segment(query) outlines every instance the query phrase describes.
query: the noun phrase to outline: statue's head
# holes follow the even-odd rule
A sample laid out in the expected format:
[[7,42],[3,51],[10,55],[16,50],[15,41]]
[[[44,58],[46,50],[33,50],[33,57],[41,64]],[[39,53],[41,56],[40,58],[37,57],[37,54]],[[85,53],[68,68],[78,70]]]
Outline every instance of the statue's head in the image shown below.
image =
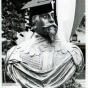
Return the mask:
[[[51,2],[48,2],[48,3],[33,7],[30,8],[30,13],[31,11],[30,17],[30,21],[32,28],[31,26],[32,30],[33,31],[34,31],[40,35],[49,39],[52,41],[54,41],[54,39],[57,33],[57,29],[58,29],[56,24],[55,21],[54,8],[53,10]],[[49,0],[47,1],[51,1],[53,0]],[[45,0],[41,0],[43,1]]]

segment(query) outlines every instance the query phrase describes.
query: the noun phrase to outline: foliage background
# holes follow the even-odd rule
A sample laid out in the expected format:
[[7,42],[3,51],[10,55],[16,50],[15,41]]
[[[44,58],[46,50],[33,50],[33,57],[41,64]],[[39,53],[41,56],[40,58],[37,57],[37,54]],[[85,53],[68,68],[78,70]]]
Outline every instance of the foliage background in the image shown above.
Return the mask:
[[[15,45],[17,45],[17,41],[18,37],[17,36],[17,32],[19,33],[21,32],[28,31],[28,27],[25,27],[25,23],[26,23],[25,19],[25,15],[26,11],[28,14],[28,10],[27,9],[23,10],[21,10],[21,9],[25,3],[26,3],[31,0],[15,0],[17,1],[13,0],[2,0],[2,7],[1,5],[2,9],[2,18],[1,16],[2,20],[2,55],[6,55],[7,51],[12,47]],[[6,59],[2,57],[2,81],[5,82],[13,82],[6,74],[5,70],[5,66],[4,59]],[[20,36],[24,37],[21,33]]]
[[[26,21],[25,20],[25,12],[27,12],[27,10],[21,10],[22,6],[29,1],[31,0],[16,0],[18,1],[12,0],[2,0],[2,39],[3,37],[4,41],[2,41],[2,54],[5,55],[7,53],[8,49],[9,49],[13,46],[17,44],[16,41],[18,39],[17,36],[17,32],[20,32],[18,33],[25,31],[27,31],[27,28],[25,26]],[[23,36],[22,34],[21,36]]]

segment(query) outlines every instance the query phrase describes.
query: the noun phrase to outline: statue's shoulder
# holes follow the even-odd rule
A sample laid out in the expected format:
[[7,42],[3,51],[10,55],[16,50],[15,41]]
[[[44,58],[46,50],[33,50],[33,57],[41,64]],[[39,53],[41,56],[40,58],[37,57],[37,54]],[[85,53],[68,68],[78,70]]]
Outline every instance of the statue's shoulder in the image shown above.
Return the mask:
[[63,42],[62,41],[61,46],[63,49],[64,51],[65,49],[69,52],[72,52],[77,51],[81,53],[82,53],[80,48],[76,45],[72,43],[68,42]]
[[64,41],[60,41],[56,43],[55,46],[55,50],[58,51],[60,50],[63,54],[67,54],[65,53],[70,52],[74,50],[73,46],[75,46],[71,43],[69,43]]
[[79,73],[83,70],[84,66],[84,57],[82,52],[80,48],[76,45],[71,43],[67,43],[67,46],[66,44],[68,52],[70,53],[75,64],[77,68],[77,73]]
[[25,41],[19,44],[18,44],[16,48],[18,48],[18,49],[27,47],[29,45],[30,46],[32,40],[30,39],[29,39]]
[[[31,43],[31,39],[30,39],[26,41],[15,46],[14,46],[7,51],[6,59],[7,58],[8,58],[12,56],[13,55],[17,55],[18,54],[22,51],[24,51],[28,49],[29,47],[30,49]],[[15,53],[16,54],[14,54],[14,53]]]
[[68,42],[61,42],[60,48],[62,52],[62,53],[66,53],[69,52],[73,58],[75,63],[78,65],[83,61],[83,54],[81,50],[78,46]]
[[84,67],[84,58],[83,54],[81,50],[77,45],[70,43],[67,42],[63,44],[65,44],[65,47],[69,53],[70,53],[75,64],[77,68],[77,72],[80,73],[80,71],[82,71]]

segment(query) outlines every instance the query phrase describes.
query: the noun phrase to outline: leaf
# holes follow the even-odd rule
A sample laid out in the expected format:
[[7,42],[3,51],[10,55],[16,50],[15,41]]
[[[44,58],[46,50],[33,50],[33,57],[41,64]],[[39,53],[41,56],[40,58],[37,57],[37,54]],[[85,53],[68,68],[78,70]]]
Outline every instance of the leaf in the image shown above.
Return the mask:
[[22,35],[21,33],[20,36],[24,37],[23,33]]

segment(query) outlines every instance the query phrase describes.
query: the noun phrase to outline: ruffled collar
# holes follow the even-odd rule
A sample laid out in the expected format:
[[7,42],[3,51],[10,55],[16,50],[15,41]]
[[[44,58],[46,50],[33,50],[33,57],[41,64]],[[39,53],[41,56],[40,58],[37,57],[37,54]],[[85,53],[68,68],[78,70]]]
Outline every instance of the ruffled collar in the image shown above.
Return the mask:
[[20,51],[30,55],[30,56],[37,55],[38,55],[42,52],[49,51],[50,53],[53,49],[58,52],[60,51],[64,54],[68,51],[72,51],[73,49],[72,48],[72,44],[70,43],[64,42],[66,41],[61,41],[57,36],[54,41],[54,42],[51,43],[49,40],[35,33],[31,39],[26,42],[22,43],[24,44],[18,45],[18,49],[20,49]]
[[67,43],[68,42],[62,41],[57,37],[57,36],[56,34],[55,40],[51,43],[48,39],[41,36],[37,34],[36,34],[34,35],[36,40],[35,43],[39,44],[39,48],[41,52],[43,52],[47,50],[50,52],[50,50],[51,52],[54,47],[55,51],[60,51],[60,49],[62,53],[66,53],[69,48],[70,47],[70,52],[71,50],[71,48],[69,45],[72,45]]

